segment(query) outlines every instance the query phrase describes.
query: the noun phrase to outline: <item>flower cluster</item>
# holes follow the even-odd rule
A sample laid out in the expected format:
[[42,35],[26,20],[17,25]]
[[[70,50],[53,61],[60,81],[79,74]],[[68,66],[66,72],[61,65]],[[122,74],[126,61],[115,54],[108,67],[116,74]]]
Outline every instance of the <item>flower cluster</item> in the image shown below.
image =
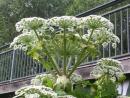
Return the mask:
[[41,96],[39,94],[35,93],[33,94],[25,94],[25,98],[39,98]]
[[102,28],[106,28],[110,30],[113,30],[114,28],[113,24],[110,22],[111,21],[101,16],[95,15],[89,15],[89,16],[81,18],[80,22],[81,20],[81,26],[82,24],[84,28],[84,26],[87,27],[89,29],[95,29]]
[[[120,41],[118,37],[114,34],[112,32],[113,28],[113,24],[107,19],[101,16],[94,15],[90,15],[90,16],[83,17],[81,18],[77,18],[73,16],[69,16],[55,17],[49,19],[45,19],[37,17],[25,18],[20,21],[16,23],[16,28],[17,32],[21,32],[24,33],[15,38],[13,42],[12,41],[11,46],[18,47],[18,48],[22,46],[27,46],[29,45],[25,43],[27,42],[21,41],[24,40],[24,37],[21,36],[26,36],[26,33],[29,38],[28,39],[32,38],[33,39],[29,42],[31,43],[31,41],[33,45],[36,45],[36,42],[35,44],[37,37],[36,39],[37,35],[35,33],[43,37],[40,38],[45,38],[46,35],[51,33],[52,35],[61,33],[65,32],[66,33],[71,33],[71,35],[79,37],[86,40],[90,37],[97,44],[101,44],[105,47],[106,46],[110,43],[112,42],[112,46],[115,47],[118,45],[116,44],[120,42]],[[87,35],[86,32],[84,30],[86,27],[88,31]],[[91,34],[92,32],[92,36],[90,36]]]
[[60,96],[57,98],[77,98],[71,95],[66,95],[64,96]]
[[[47,21],[51,31],[55,31],[53,30],[60,32],[64,31],[73,32],[75,31],[75,28],[77,25],[78,20],[79,22],[78,18],[77,18],[73,16],[64,16],[60,17],[54,17],[50,19],[47,20],[49,21]],[[58,30],[55,30],[56,29]]]
[[39,98],[43,96],[45,96],[47,98],[57,98],[57,93],[54,92],[51,88],[44,86],[37,86],[32,85],[24,87],[23,87],[15,92],[16,96],[12,98],[17,98],[21,97],[28,98]]
[[24,33],[14,38],[13,42],[10,44],[10,47],[14,47],[14,49],[21,48],[26,51],[28,47],[31,47],[29,46],[34,47],[38,40],[37,39],[35,35],[31,33]]
[[42,18],[34,17],[30,17],[32,18],[24,18],[20,20],[22,21],[17,22],[15,26],[16,27],[16,31],[18,32],[22,31],[21,32],[25,33],[30,32],[30,31],[39,29],[45,26],[46,22],[46,20]]
[[70,78],[70,79],[72,83],[73,84],[77,83],[81,81],[83,81],[83,80],[82,76],[76,73],[73,73],[71,77]]
[[91,73],[91,76],[95,76],[93,77],[98,78],[106,74],[110,76],[113,81],[117,81],[117,79],[120,80],[120,78],[123,78],[123,72],[121,67],[121,63],[119,61],[107,58],[102,58],[102,59],[98,61],[97,65],[96,65]]
[[[103,48],[104,47],[108,46],[108,44],[112,43],[112,47],[115,48],[116,48],[118,42],[119,43],[120,43],[120,39],[114,34],[110,31],[105,28],[100,28],[100,29],[93,31],[92,40],[97,44],[102,44]],[[90,37],[91,33],[92,32],[88,30],[88,37]]]
[[52,84],[54,84],[56,80],[55,76],[54,76],[51,74],[40,74],[42,75],[38,75],[33,79],[31,80],[31,84],[34,85],[44,85],[49,87],[49,85],[47,85],[47,81],[48,82]]

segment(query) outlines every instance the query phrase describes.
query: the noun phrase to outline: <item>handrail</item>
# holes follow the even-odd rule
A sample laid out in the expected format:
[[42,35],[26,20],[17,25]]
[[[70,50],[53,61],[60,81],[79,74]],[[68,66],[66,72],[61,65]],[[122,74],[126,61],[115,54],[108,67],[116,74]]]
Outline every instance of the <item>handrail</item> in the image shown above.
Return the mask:
[[118,11],[122,10],[126,8],[129,8],[130,6],[130,4],[128,4],[124,6],[113,10],[106,13],[102,14],[102,16],[114,13]]
[[5,48],[9,47],[10,44],[6,44],[2,46],[0,46],[0,50],[4,49]]
[[84,12],[77,15],[75,16],[78,17],[82,17],[87,16],[94,13],[106,8],[110,7],[114,5],[125,1],[126,0],[113,0],[109,2],[101,5],[89,10]]

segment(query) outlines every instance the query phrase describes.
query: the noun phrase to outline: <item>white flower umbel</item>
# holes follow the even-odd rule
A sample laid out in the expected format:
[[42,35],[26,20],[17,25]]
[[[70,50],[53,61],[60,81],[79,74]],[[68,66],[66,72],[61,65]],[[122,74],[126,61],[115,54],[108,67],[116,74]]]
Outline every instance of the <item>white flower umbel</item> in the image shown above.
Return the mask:
[[96,29],[104,27],[110,30],[113,30],[114,28],[113,24],[107,19],[101,16],[95,15],[91,15],[81,18],[81,25],[82,25],[88,28],[89,29]]
[[48,98],[57,98],[57,93],[54,92],[51,88],[44,86],[37,86],[31,85],[29,86],[23,87],[15,92],[16,96],[12,98],[16,98],[19,97],[17,98],[22,97],[26,97],[27,98],[28,95],[28,98],[36,98],[34,97],[39,98],[41,97],[39,96],[46,96]]
[[42,81],[39,79],[35,78],[31,80],[31,84],[33,85],[40,86],[42,85]]
[[58,96],[58,98],[77,98],[71,95],[66,95],[64,96]]
[[32,94],[25,94],[25,98],[40,98],[40,95],[36,93]]
[[83,81],[83,80],[82,76],[76,73],[73,73],[71,77],[70,78],[70,79],[73,85],[74,84],[75,84],[81,81]]
[[119,61],[107,58],[101,58],[103,59],[99,60],[97,64],[94,68],[91,73],[91,77],[92,76],[96,78],[98,78],[102,76],[103,75],[108,74],[114,82],[115,81],[117,80],[115,79],[120,79],[123,75],[123,71],[121,67],[121,62],[119,62]]
[[18,32],[23,31],[21,32],[26,33],[25,31],[30,32],[28,31],[36,30],[40,28],[45,26],[46,24],[46,20],[42,18],[36,17],[31,17],[29,18],[24,18],[20,20],[22,21],[17,22],[15,26],[17,31]]
[[[117,44],[121,42],[120,41],[119,37],[112,33],[113,32],[105,28],[100,28],[98,29],[93,31],[92,37],[92,41],[96,44],[102,44],[103,48],[104,47],[108,46],[108,44],[112,43],[112,47],[115,48],[116,48]],[[88,34],[87,37],[89,38],[91,36],[92,30],[88,30]]]
[[60,32],[65,31],[66,33],[69,32],[74,32],[75,31],[75,27],[77,27],[78,18],[77,18],[73,16],[63,16],[59,17],[55,17],[48,19],[47,23],[48,23],[50,30],[53,28],[53,31],[58,32]]
[[58,76],[56,82],[55,86],[56,84],[56,86],[59,85],[63,86],[63,88],[67,87],[68,85],[69,83],[70,85],[70,79],[68,78],[64,75],[60,76]]
[[34,44],[38,41],[35,35],[29,32],[27,33],[23,33],[16,37],[15,37],[13,41],[10,45],[10,47],[14,47],[14,49],[21,48],[24,50],[28,50],[26,49],[31,46],[32,47],[36,45]]
[[56,80],[55,76],[54,76],[51,74],[40,74],[42,75],[38,75],[33,79],[31,80],[31,84],[34,85],[45,85],[44,83],[45,81],[45,84],[48,79],[50,81],[54,84]]

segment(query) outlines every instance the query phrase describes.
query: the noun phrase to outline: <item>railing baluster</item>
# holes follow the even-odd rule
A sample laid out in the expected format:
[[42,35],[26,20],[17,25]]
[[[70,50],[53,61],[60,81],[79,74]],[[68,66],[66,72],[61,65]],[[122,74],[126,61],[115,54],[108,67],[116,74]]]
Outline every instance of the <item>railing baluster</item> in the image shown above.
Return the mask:
[[23,75],[22,75],[24,78],[25,74],[25,66],[23,61],[24,59],[24,55],[21,49],[21,61],[20,59],[21,63],[21,64],[23,68],[23,72],[22,70]]
[[0,55],[0,68],[1,66],[0,71],[0,83],[2,80],[2,60],[1,62],[2,57],[1,56],[3,55]]
[[15,54],[16,50],[13,50],[12,58],[11,67],[11,72],[10,79],[10,83],[12,81],[13,77],[14,66],[15,56],[16,52]]
[[123,37],[122,24],[122,11],[121,9],[120,14],[121,24],[120,29],[121,27],[121,40],[120,38],[121,42],[121,56],[123,53]]
[[19,53],[19,62],[20,62],[18,66],[20,66],[20,77],[22,77],[23,69],[23,65],[21,64],[22,54],[22,50],[20,48]]
[[[117,13],[114,13],[114,34],[117,35]],[[117,54],[117,47],[115,47],[115,57]]]
[[[111,55],[111,44],[109,44],[108,46],[109,54],[109,58]],[[110,21],[111,19],[111,15],[109,13],[108,18]]]
[[129,24],[130,19],[129,16],[130,18],[129,13],[129,8],[127,8],[127,48],[128,46],[127,50],[128,48],[128,53],[130,53],[130,37]]

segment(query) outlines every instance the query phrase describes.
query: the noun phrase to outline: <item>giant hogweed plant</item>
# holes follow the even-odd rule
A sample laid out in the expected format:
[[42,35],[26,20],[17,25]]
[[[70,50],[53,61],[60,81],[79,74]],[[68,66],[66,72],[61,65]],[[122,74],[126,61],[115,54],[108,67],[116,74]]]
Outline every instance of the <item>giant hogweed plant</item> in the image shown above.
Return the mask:
[[[103,17],[95,15],[91,15],[86,17],[78,18],[71,16],[54,17],[49,19],[45,19],[37,17],[33,17],[21,19],[22,20],[16,23],[16,28],[17,32],[20,32],[21,34],[15,38],[11,44],[11,46],[15,49],[20,48],[27,52],[28,56],[29,55],[35,60],[42,64],[47,70],[47,74],[39,75],[35,77],[32,81],[32,85],[27,87],[24,87],[17,91],[16,90],[16,94],[15,98],[75,98],[79,98],[74,92],[76,88],[75,85],[81,85],[78,87],[84,87],[85,84],[81,76],[74,73],[75,71],[85,59],[89,56],[94,56],[92,57],[99,55],[98,47],[101,45],[104,47],[111,43],[114,49],[120,41],[118,37],[112,32],[114,27],[112,23],[107,19]],[[80,97],[82,98],[86,98],[85,94],[84,97]]]

